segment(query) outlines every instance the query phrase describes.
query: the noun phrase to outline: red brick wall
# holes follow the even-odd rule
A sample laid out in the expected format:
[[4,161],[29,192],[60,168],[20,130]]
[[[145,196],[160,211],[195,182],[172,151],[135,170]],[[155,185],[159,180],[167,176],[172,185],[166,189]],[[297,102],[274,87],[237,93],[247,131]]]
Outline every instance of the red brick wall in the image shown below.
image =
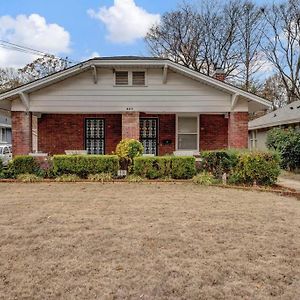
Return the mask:
[[[145,118],[149,117],[150,118],[154,117],[159,119],[158,123],[159,133],[159,139],[158,143],[159,143],[158,155],[162,155],[171,154],[175,151],[176,127],[176,115],[174,114],[149,114],[141,113],[140,116]],[[164,145],[163,141],[165,140],[170,140],[172,144]]]
[[[84,149],[84,122],[85,118],[92,117],[104,118],[106,127],[105,149],[105,153],[108,154],[115,150],[115,147],[122,138],[122,115],[95,114],[93,115],[67,114],[45,114],[38,120],[38,146],[39,151],[46,152],[52,154],[64,154],[64,150],[80,150]],[[159,128],[159,155],[172,154],[175,149],[176,116],[172,114],[165,115],[155,114],[150,115],[141,113],[140,117],[157,117],[159,120],[158,124]],[[167,145],[162,144],[164,140],[171,140],[171,144]]]
[[44,114],[38,121],[38,150],[44,152],[51,154],[64,154],[66,150],[84,150],[84,126],[85,118],[92,118],[92,117],[105,119],[105,153],[108,154],[115,150],[116,146],[122,137],[122,115],[118,114],[113,114],[109,115],[105,114]]
[[234,113],[230,113],[229,117],[228,126],[228,147],[231,148],[238,148],[242,149],[244,148],[248,148],[248,118],[249,120],[248,112],[232,112]]
[[228,144],[228,119],[222,114],[218,115],[206,114],[200,114],[200,150],[214,150],[227,148]]
[[[105,119],[106,132],[105,145],[105,153],[108,154],[115,150],[115,147],[122,138],[122,114],[87,114],[83,115],[77,114],[45,114],[38,120],[38,141],[39,151],[46,152],[52,154],[63,154],[65,150],[80,150],[84,149],[84,119],[90,117],[97,117]],[[200,117],[200,150],[208,150],[223,149],[228,147],[235,148],[247,148],[248,140],[248,113],[238,112],[230,115],[228,119],[221,115],[208,115],[202,114]],[[141,113],[139,117],[157,117],[159,120],[158,124],[159,128],[159,155],[171,154],[175,151],[176,135],[176,114],[147,114]],[[15,148],[17,154],[22,154],[30,152],[26,135],[20,134],[24,131],[13,126],[13,134],[15,137]],[[20,117],[24,121],[20,114],[25,113],[13,113],[13,124],[21,124]],[[164,145],[163,140],[170,140],[172,144]]]
[[32,115],[31,113],[21,112],[14,112],[14,110],[11,114],[12,120],[12,139],[13,155],[25,155],[31,152],[32,152]]

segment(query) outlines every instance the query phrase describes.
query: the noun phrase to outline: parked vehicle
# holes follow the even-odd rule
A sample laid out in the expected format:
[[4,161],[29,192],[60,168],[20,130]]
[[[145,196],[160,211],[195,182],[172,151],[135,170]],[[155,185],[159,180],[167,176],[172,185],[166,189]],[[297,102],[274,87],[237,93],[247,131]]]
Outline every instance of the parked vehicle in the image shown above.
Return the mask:
[[0,145],[0,158],[4,166],[7,166],[10,160],[12,160],[12,146],[10,145]]

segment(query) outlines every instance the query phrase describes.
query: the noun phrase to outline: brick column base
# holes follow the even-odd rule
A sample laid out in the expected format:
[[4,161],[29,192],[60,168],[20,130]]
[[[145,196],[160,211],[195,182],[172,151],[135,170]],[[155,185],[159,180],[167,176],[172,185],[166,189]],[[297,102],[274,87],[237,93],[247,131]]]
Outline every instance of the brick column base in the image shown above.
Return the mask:
[[32,114],[28,112],[17,112],[13,111],[11,114],[12,118],[12,148],[13,154],[14,156],[19,155],[26,155],[32,152]]
[[243,149],[248,148],[248,112],[232,112],[229,114],[228,125],[228,147],[230,148]]
[[128,138],[133,139],[139,140],[140,133],[139,118],[139,112],[127,112],[122,114],[122,139]]

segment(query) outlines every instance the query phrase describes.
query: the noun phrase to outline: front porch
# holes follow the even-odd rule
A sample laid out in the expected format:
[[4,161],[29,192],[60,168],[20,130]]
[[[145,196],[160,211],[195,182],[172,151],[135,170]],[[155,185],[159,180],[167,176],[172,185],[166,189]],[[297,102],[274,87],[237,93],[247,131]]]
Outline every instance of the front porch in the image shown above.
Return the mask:
[[124,138],[132,138],[140,140],[143,144],[145,149],[145,154],[164,155],[180,152],[194,154],[204,150],[214,150],[228,148],[247,148],[248,122],[248,112],[217,113],[167,113],[161,114],[137,112],[127,112],[110,114],[106,113],[84,114],[34,114],[30,112],[22,112],[12,111],[13,155],[21,155],[39,151],[50,155],[59,154],[64,154],[66,150],[85,150],[89,153],[96,154],[111,154],[115,149],[118,143]]

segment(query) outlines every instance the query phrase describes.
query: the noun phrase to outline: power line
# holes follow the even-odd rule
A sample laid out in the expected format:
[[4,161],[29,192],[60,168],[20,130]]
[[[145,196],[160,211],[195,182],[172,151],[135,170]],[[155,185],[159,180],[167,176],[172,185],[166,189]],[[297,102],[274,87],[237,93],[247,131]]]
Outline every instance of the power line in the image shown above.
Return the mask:
[[45,56],[50,55],[58,59],[64,60],[65,61],[71,64],[76,63],[78,62],[74,61],[68,60],[68,58],[63,58],[38,50],[34,49],[29,47],[23,46],[5,41],[4,40],[0,40],[0,47],[5,49],[8,50],[17,51],[23,53],[35,55],[40,56]]

